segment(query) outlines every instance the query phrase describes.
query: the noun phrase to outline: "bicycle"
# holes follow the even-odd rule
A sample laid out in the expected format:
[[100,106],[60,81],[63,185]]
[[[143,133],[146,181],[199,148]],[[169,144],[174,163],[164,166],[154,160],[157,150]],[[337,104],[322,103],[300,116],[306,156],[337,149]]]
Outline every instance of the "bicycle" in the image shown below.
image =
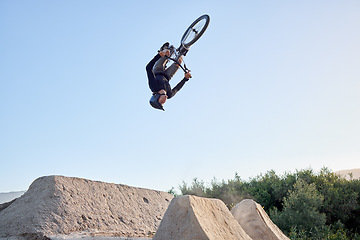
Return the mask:
[[167,58],[172,61],[178,64],[180,67],[185,73],[190,71],[186,66],[185,62],[183,60],[183,65],[178,61],[181,56],[186,56],[187,53],[192,45],[203,35],[209,24],[210,20],[210,16],[205,14],[196,19],[187,29],[183,35],[180,42],[180,47],[176,48],[172,45],[170,45],[169,49],[171,53],[171,55]]

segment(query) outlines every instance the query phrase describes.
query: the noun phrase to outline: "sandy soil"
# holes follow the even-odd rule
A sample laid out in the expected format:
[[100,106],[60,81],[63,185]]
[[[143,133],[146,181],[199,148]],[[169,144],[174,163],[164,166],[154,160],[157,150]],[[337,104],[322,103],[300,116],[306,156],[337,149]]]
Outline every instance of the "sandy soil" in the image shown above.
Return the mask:
[[117,237],[105,237],[95,236],[93,237],[80,234],[72,234],[70,235],[64,235],[50,236],[50,239],[53,240],[151,240],[151,238],[135,238]]

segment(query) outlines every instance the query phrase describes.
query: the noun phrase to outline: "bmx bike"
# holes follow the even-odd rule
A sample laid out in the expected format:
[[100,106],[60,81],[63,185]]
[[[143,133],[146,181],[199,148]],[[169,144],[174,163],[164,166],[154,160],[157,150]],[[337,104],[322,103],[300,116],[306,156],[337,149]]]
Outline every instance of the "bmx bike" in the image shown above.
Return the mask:
[[190,71],[186,66],[185,62],[183,60],[183,64],[182,64],[178,61],[181,56],[186,56],[186,55],[190,48],[204,33],[208,26],[210,21],[210,17],[209,16],[205,14],[196,19],[187,29],[183,35],[180,42],[180,47],[176,48],[172,45],[169,46],[170,53],[172,53],[168,57],[169,60],[178,64],[184,72],[188,72]]

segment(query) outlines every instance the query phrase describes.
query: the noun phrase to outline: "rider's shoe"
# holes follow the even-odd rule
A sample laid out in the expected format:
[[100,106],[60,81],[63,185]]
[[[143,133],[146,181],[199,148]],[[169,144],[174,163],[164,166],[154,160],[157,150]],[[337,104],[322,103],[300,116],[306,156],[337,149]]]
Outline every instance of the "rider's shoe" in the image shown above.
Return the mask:
[[170,46],[169,42],[165,42],[160,49],[160,51],[162,51],[169,48],[169,44]]

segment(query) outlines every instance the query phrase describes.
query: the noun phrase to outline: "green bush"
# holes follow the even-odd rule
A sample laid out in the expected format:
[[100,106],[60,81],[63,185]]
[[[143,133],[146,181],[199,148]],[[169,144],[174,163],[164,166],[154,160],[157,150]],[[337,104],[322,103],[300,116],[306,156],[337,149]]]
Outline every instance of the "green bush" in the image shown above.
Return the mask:
[[326,220],[326,215],[320,212],[319,210],[323,202],[324,198],[318,191],[313,183],[311,184],[306,183],[303,179],[299,179],[294,185],[294,190],[290,190],[288,196],[284,198],[284,204],[283,211],[277,211],[276,208],[270,212],[270,216],[273,221],[279,228],[283,230],[285,234],[289,234],[292,228],[296,227],[299,232],[312,232],[313,238],[315,235],[319,235],[319,229],[325,228]]
[[[237,173],[233,179],[219,182],[214,178],[210,184],[206,184],[202,181],[195,178],[189,186],[184,182],[179,188],[182,195],[194,195],[203,197],[216,198],[221,199],[230,209],[242,200],[246,198],[254,199],[258,203],[263,206],[265,210],[276,224],[292,239],[360,239],[360,181],[353,179],[349,181],[336,175],[326,168],[324,168],[316,174],[312,169],[307,169],[281,175],[276,174],[274,170],[260,175],[247,181],[242,180]],[[174,188],[170,192],[175,194]]]

